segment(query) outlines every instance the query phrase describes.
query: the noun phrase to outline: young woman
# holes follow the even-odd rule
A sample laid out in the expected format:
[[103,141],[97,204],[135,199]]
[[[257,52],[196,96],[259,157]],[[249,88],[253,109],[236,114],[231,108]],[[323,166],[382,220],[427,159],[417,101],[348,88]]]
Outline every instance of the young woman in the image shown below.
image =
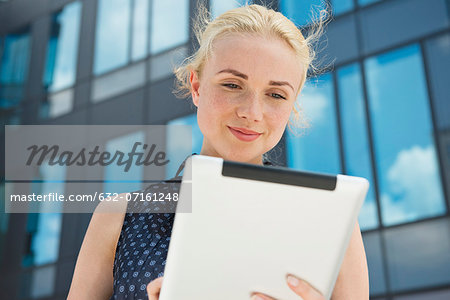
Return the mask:
[[[279,142],[286,127],[298,114],[296,100],[305,82],[307,72],[314,57],[311,42],[319,33],[312,34],[305,39],[299,29],[282,14],[258,5],[250,5],[228,11],[211,22],[199,22],[198,30],[199,50],[176,71],[180,92],[191,96],[197,109],[197,120],[204,137],[201,154],[219,157],[229,160],[257,164],[265,163],[263,155]],[[157,299],[163,280],[163,272],[174,214],[94,214],[81,247],[68,299]],[[356,223],[332,296],[333,300],[369,299],[367,263],[359,227]],[[292,276],[286,276],[286,282],[295,294],[305,300],[325,299],[322,295],[306,282]],[[252,299],[273,299],[268,295],[254,293]],[[129,247],[141,243],[142,247]],[[127,204],[123,202],[124,212]]]

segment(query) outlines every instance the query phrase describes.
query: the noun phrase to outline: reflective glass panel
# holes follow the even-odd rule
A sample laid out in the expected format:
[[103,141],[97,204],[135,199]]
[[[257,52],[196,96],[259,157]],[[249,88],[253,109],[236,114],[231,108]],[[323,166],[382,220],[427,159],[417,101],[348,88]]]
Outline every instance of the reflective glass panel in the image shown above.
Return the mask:
[[[181,143],[175,139],[179,139],[179,133],[168,131],[168,157],[174,158],[181,163],[185,159],[187,155],[194,153],[199,154],[201,150],[203,140],[203,136],[197,123],[197,114],[193,114],[186,116],[169,121],[167,125],[189,125],[191,128],[191,143],[185,142]],[[169,176],[174,176],[176,172],[175,168],[178,168],[179,164],[174,164],[174,166],[168,165],[167,173],[172,175]],[[176,126],[169,126],[172,130],[176,130]]]
[[438,215],[445,213],[444,201],[439,173],[431,120],[429,103],[423,68],[423,64],[419,45],[414,44],[366,60],[365,65],[369,103],[375,149],[376,166],[377,170],[383,221],[386,226]]
[[76,75],[77,55],[79,36],[81,6],[81,2],[77,1],[66,6],[60,11],[52,16],[52,20],[50,37],[47,48],[47,59],[44,80],[44,85],[50,93],[74,85]]
[[18,288],[18,293],[19,299],[40,299],[45,297],[49,298],[55,292],[56,276],[56,264],[51,264],[53,265],[49,265],[22,271],[20,277]]
[[127,64],[128,60],[130,14],[131,7],[130,0],[99,0],[98,5],[96,31],[95,51],[94,70],[94,74],[98,75]]
[[31,297],[34,299],[46,297],[51,296],[54,292],[55,288],[56,276],[56,265],[52,265],[34,269],[32,274],[31,287]]
[[[61,227],[62,221],[62,202],[55,202],[43,201],[38,203],[40,213],[32,213],[28,214],[27,227],[27,231],[31,239],[30,247],[23,261],[24,266],[41,265],[55,262],[58,258]],[[48,195],[51,193],[64,193],[64,180],[66,171],[65,167],[57,165],[50,166],[47,162],[42,164],[39,169],[40,173],[38,179],[42,181],[32,183],[32,191],[37,194],[44,195]],[[44,181],[48,178],[61,178],[61,181]]]
[[[2,264],[4,257],[4,248],[6,235],[8,230],[9,218],[10,214],[4,213],[5,203],[5,190],[6,188],[4,183],[0,183],[0,205],[2,205],[2,209],[0,211],[0,264]],[[12,183],[9,183],[7,187],[11,187]]]
[[148,37],[148,26],[149,4],[149,0],[134,0],[133,17],[133,29],[132,52],[132,59],[137,60],[141,59],[145,57],[147,53]]
[[21,118],[22,110],[20,107],[18,108],[11,107],[7,109],[0,109],[0,124],[17,125],[21,123]]
[[382,0],[358,0],[358,4],[361,6],[367,5],[370,4],[381,1]]
[[70,88],[51,94],[49,94],[45,100],[41,104],[40,114],[40,118],[57,117],[70,112],[73,108],[74,88]]
[[338,15],[344,13],[353,9],[354,5],[354,4],[353,0],[332,0],[332,5],[333,13],[334,15]]
[[9,218],[9,214],[4,212],[5,206],[5,197],[6,193],[10,194],[13,192],[8,190],[14,186],[14,183],[10,183],[6,186],[5,187],[5,183],[1,183],[0,186],[0,205],[2,205],[2,209],[0,211],[0,234],[6,234],[8,230]]
[[[407,225],[391,228],[384,231],[387,265],[389,273],[390,287],[393,292],[416,290],[439,286],[448,286],[450,283],[450,218],[440,218],[438,219]],[[428,299],[424,297],[419,299]]]
[[[110,164],[104,167],[104,192],[109,193],[116,193],[133,192],[141,189],[143,176],[143,165],[137,165],[133,162],[127,172],[127,177],[130,182],[124,182],[122,178],[124,177],[124,166],[117,164]],[[139,131],[134,133],[112,139],[106,143],[106,151],[110,153],[115,153],[116,151],[120,151],[124,153],[129,153],[133,146],[137,142],[143,144],[145,139],[144,132]]]
[[189,33],[189,0],[167,0],[163,1],[152,1],[151,33],[150,44],[150,50],[151,54],[155,54],[187,42]]
[[287,152],[287,163],[289,167],[296,169],[307,171],[331,173],[339,173],[341,170],[340,163],[339,146],[335,103],[332,78],[330,74],[319,76],[317,80],[307,81],[299,97],[300,105],[310,126],[305,133],[299,136],[294,135],[290,130],[287,130],[286,148]]
[[310,23],[312,19],[312,15],[317,15],[318,10],[324,9],[324,0],[280,0],[279,4],[280,10],[283,14],[291,20],[298,26],[302,26]]
[[450,289],[445,289],[447,290],[440,290],[428,292],[416,293],[410,295],[402,296],[398,296],[392,299],[395,300],[446,300],[450,299]]
[[385,259],[382,248],[382,240],[383,238],[378,231],[374,231],[370,232],[363,233],[363,239],[366,256],[367,260],[369,275],[369,285],[370,295],[376,295],[385,294],[387,287],[385,275],[385,265],[383,262]]
[[30,50],[31,42],[28,29],[7,35],[4,39],[4,43],[3,48],[0,67],[0,109],[10,111],[16,108],[22,99],[24,92],[24,86],[27,79]]
[[450,91],[450,85],[448,84],[450,76],[450,32],[426,40],[425,47],[425,51],[429,77],[430,87],[432,92],[433,98],[434,114],[437,128],[444,131],[448,128],[450,128],[450,103],[449,99]]
[[370,153],[366,112],[362,88],[362,83],[359,65],[354,64],[339,69],[337,75],[339,102],[341,117],[341,123],[346,173],[349,175],[360,176],[368,179],[371,184],[365,201],[359,216],[359,222],[361,229],[370,229],[378,226],[375,192],[373,184],[372,167]]
[[241,6],[247,2],[247,3],[251,4],[251,1],[241,0],[211,0],[210,3],[210,9],[212,17],[212,19],[214,19],[221,14],[231,9]]

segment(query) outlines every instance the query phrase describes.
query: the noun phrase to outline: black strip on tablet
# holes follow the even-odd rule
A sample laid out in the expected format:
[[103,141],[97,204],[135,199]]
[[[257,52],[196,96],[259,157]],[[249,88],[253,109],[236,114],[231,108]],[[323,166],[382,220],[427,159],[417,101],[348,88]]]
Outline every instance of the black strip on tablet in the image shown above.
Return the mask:
[[255,180],[277,183],[300,186],[319,189],[329,190],[331,191],[336,189],[337,177],[330,175],[316,173],[302,172],[292,170],[287,168],[277,167],[267,167],[256,165],[227,161],[223,161],[222,175],[224,176]]

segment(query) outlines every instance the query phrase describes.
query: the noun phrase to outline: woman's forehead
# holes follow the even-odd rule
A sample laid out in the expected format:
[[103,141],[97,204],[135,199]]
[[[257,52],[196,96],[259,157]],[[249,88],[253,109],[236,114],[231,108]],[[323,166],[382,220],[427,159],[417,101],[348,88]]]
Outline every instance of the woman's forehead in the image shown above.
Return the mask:
[[279,38],[269,37],[251,34],[231,34],[216,39],[212,45],[212,55],[219,54],[222,56],[226,56],[226,54],[231,54],[228,56],[233,56],[237,54],[241,57],[252,56],[256,50],[260,54],[270,54],[271,51],[282,55],[291,57],[295,56],[294,50],[289,46],[287,42]]
[[215,75],[225,69],[236,70],[246,75],[250,78],[252,76],[277,76],[283,78],[273,78],[277,80],[286,80],[288,79],[297,81],[302,75],[302,66],[301,62],[287,43],[279,39],[248,35],[231,35],[219,39],[214,42],[212,52],[210,57],[206,63],[205,67],[209,69],[210,75]]

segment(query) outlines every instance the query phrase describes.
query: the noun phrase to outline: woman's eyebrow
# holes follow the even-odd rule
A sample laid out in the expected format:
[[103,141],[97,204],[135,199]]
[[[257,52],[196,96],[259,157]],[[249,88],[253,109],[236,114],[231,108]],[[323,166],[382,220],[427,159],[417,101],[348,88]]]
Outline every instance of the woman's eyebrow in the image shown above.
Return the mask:
[[246,80],[248,79],[248,76],[236,70],[232,69],[225,69],[223,70],[222,70],[216,73],[216,75],[220,73],[230,73],[235,76],[240,77]]
[[[216,75],[222,73],[229,73],[235,76],[240,77],[246,80],[248,79],[248,76],[236,70],[228,68],[229,69],[224,69],[216,73]],[[278,86],[289,86],[294,92],[294,89],[292,85],[289,82],[285,81],[271,81],[270,80],[269,85]]]
[[286,85],[289,86],[294,92],[294,89],[292,85],[286,81],[271,81],[270,80],[269,85],[278,86],[282,86]]

